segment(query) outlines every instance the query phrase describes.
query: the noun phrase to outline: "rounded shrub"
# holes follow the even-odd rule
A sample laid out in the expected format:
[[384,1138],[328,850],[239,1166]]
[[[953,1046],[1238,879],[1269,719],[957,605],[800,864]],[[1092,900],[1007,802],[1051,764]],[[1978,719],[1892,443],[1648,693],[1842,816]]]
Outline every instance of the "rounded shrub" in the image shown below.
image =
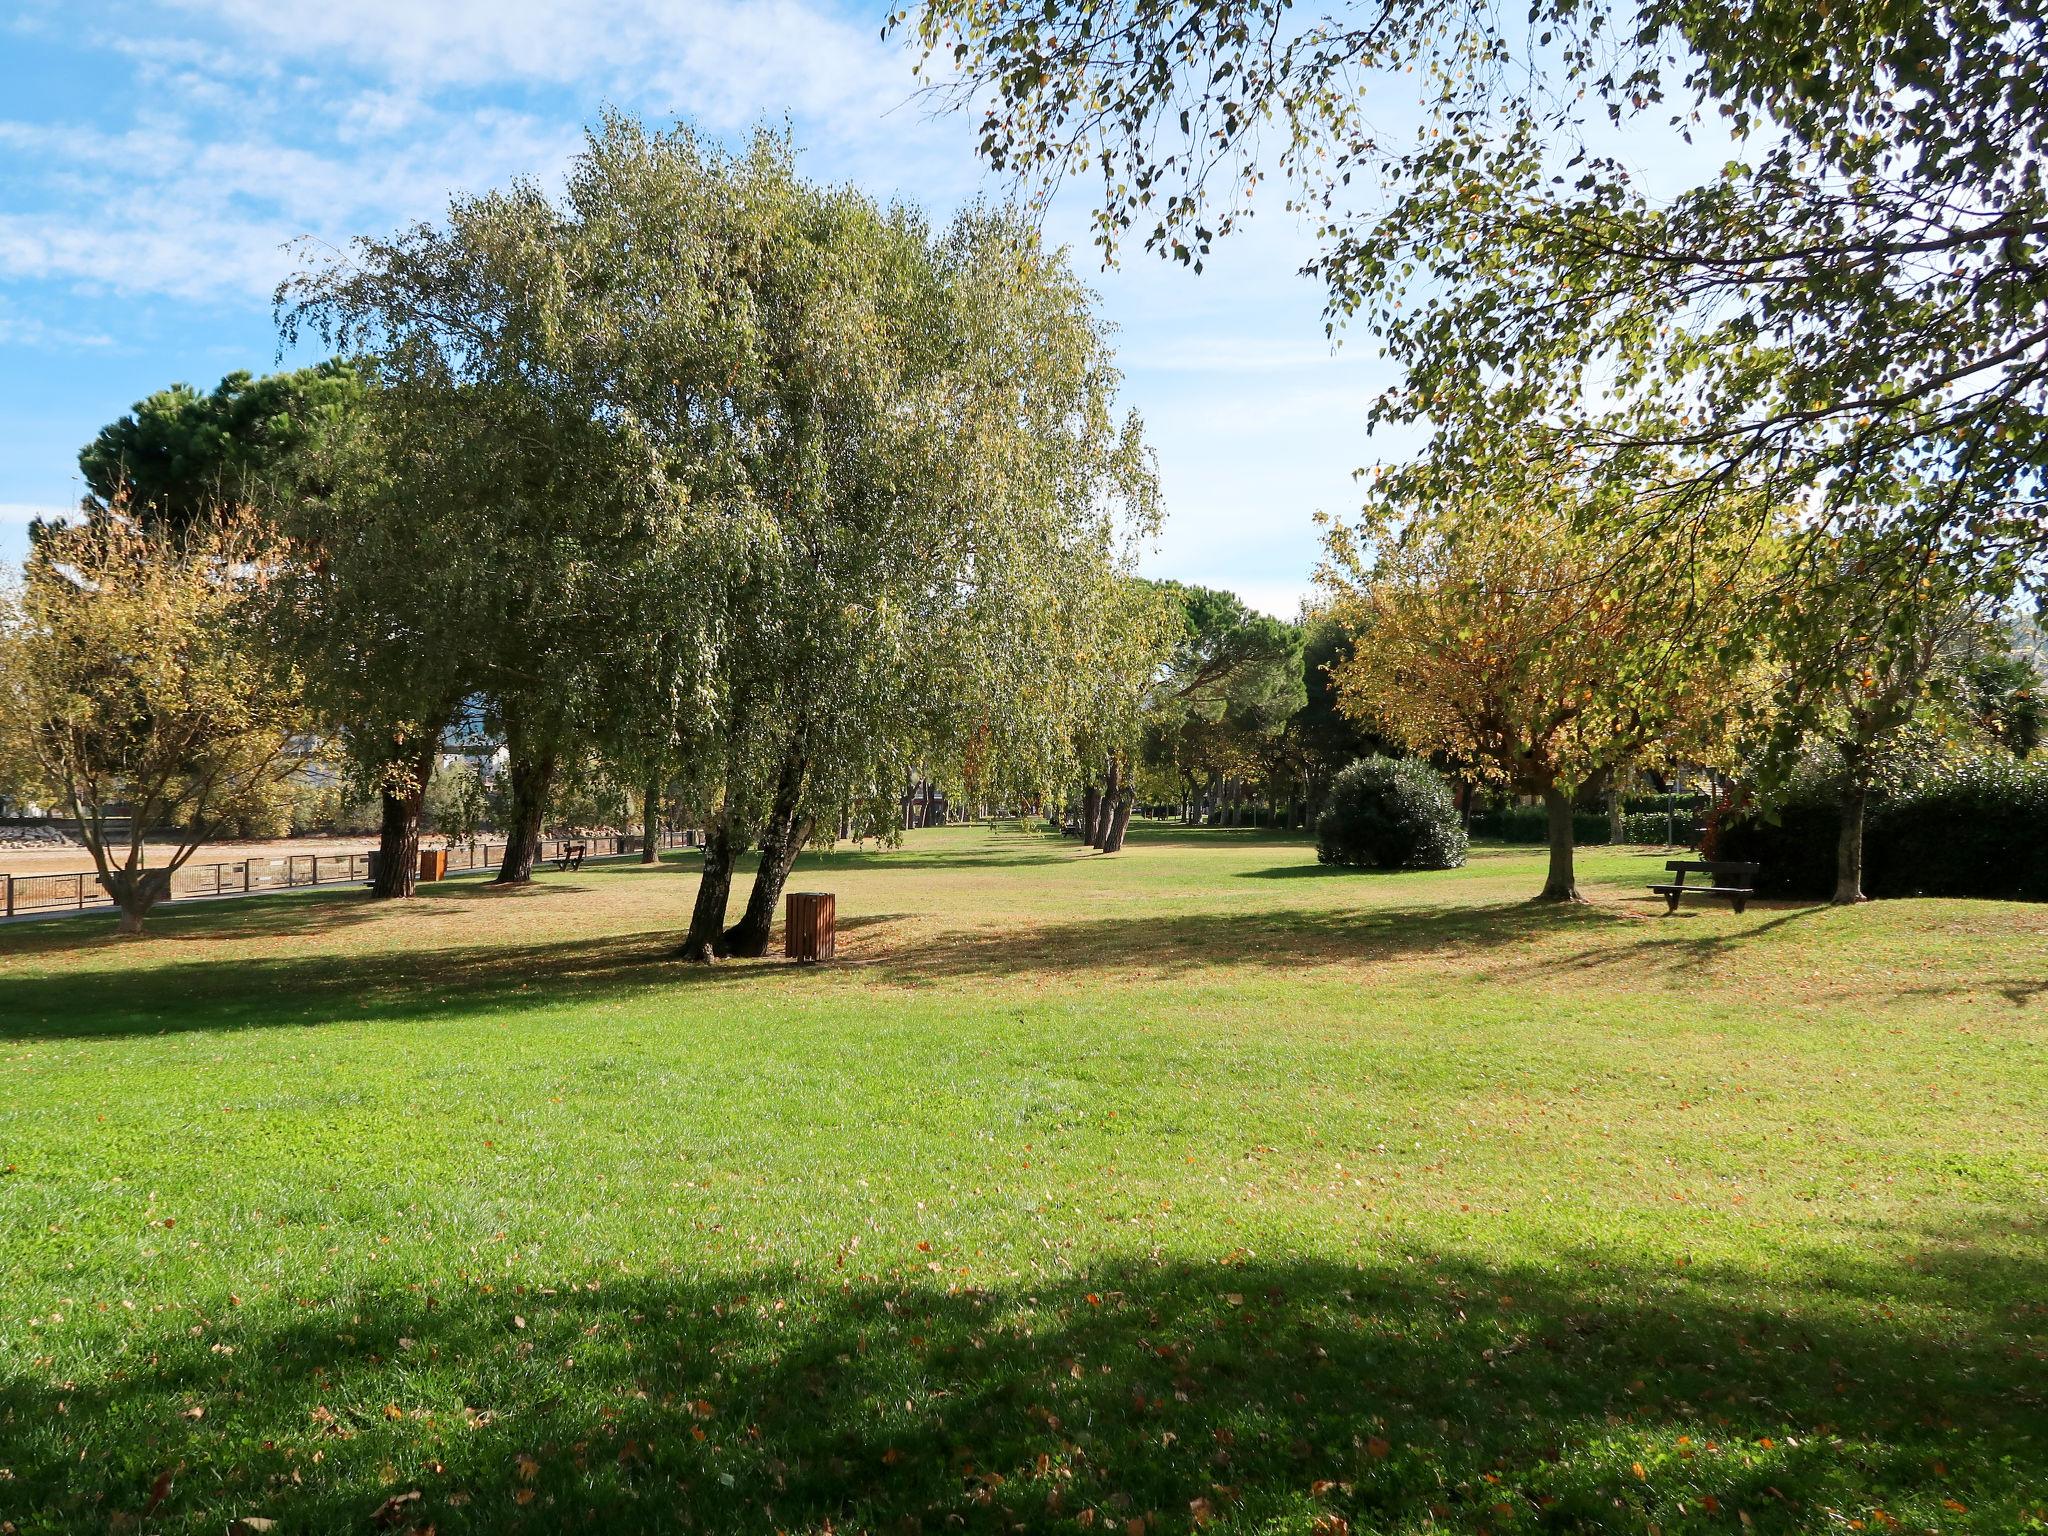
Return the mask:
[[1356,761],[1335,776],[1327,804],[1317,823],[1319,860],[1325,864],[1386,869],[1446,869],[1464,864],[1469,842],[1445,782],[1425,761],[1374,756]]

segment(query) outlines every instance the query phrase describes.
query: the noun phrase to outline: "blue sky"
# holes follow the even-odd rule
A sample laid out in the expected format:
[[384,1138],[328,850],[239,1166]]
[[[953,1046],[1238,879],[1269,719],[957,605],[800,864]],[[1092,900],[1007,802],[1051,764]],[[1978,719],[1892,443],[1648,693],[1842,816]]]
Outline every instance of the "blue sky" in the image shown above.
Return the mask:
[[[265,371],[280,363],[269,299],[298,238],[338,242],[436,215],[451,190],[496,186],[519,174],[553,180],[604,105],[729,136],[787,116],[813,173],[912,198],[940,217],[980,191],[1003,192],[972,156],[972,121],[917,101],[909,54],[878,37],[878,15],[822,0],[329,0],[0,1],[0,562],[20,559],[29,515],[76,504],[76,449],[142,395],[179,379],[206,388],[237,367]],[[1366,346],[1334,353],[1322,335],[1319,286],[1295,274],[1312,247],[1275,200],[1198,276],[1134,252],[1117,271],[1096,272],[1079,202],[1053,209],[1052,233],[1073,238],[1120,336],[1128,401],[1142,412],[1160,459],[1170,517],[1148,571],[1231,588],[1274,613],[1292,614],[1318,552],[1313,513],[1355,505],[1353,471],[1371,459],[1362,415],[1389,375]]]

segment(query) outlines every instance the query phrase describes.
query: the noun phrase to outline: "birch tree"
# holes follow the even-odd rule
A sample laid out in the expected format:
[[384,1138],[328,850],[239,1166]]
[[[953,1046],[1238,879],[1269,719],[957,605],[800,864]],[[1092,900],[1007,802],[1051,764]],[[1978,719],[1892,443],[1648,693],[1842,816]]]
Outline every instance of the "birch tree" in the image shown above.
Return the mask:
[[[1016,218],[977,210],[936,235],[918,214],[799,178],[786,141],[763,134],[738,155],[719,154],[686,133],[651,134],[614,120],[593,138],[586,174],[572,178],[571,204],[632,260],[619,268],[609,302],[651,321],[633,332],[640,350],[615,387],[669,464],[701,466],[699,501],[711,526],[695,587],[716,659],[678,750],[703,766],[708,812],[703,872],[684,951],[692,959],[763,953],[788,871],[815,832],[846,814],[862,832],[895,835],[895,787],[912,763],[967,759],[1004,772],[1050,757],[1047,740],[1064,740],[1082,694],[1069,677],[1132,529],[1153,517],[1152,472],[1135,422],[1115,414],[1116,377],[1084,289]],[[726,323],[706,337],[668,327],[665,294],[695,292],[706,270],[738,278],[716,304]],[[708,349],[727,360],[696,397],[651,387]],[[733,872],[740,852],[758,843],[761,864],[739,918],[727,922]],[[663,240],[632,238],[660,221]]]
[[[442,713],[470,694],[505,741],[511,805],[501,883],[530,880],[550,790],[566,762],[639,731],[620,699],[673,690],[674,680],[645,667],[695,664],[690,547],[709,525],[693,518],[693,462],[681,462],[632,407],[645,398],[643,317],[613,299],[619,263],[634,256],[616,243],[617,230],[524,183],[502,192],[453,198],[442,222],[354,243],[346,254],[313,262],[278,291],[286,336],[315,331],[332,345],[362,353],[400,436],[384,436],[402,491],[363,509],[391,526],[382,550],[427,544],[435,552],[408,579],[435,585],[427,628],[449,641],[433,665],[460,689]],[[705,369],[723,376],[714,305],[673,303],[662,323],[689,328],[697,346],[668,353],[661,388],[689,400]],[[418,636],[379,622],[381,583],[405,577],[375,559],[356,570],[353,604],[367,636],[413,650]],[[434,722],[421,716],[410,739],[429,762]],[[656,629],[688,643],[648,648],[639,639]],[[408,719],[444,695],[427,687]],[[578,183],[587,194],[593,163],[584,157]]]

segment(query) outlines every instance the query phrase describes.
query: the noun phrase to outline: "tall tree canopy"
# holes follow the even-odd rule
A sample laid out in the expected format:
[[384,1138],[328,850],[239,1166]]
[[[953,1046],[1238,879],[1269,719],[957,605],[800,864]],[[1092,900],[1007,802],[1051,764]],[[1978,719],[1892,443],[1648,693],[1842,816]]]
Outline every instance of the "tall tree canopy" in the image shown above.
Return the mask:
[[1286,727],[1307,701],[1300,627],[1251,610],[1234,592],[1170,582],[1156,583],[1173,616],[1173,644],[1150,695],[1147,726],[1147,755],[1150,766],[1173,774],[1187,796],[1199,789],[1212,799],[1221,780],[1259,777]]
[[[105,890],[121,909],[120,933],[134,936],[190,856],[306,759],[309,749],[296,677],[268,640],[261,590],[282,557],[273,540],[245,513],[211,518],[179,534],[123,516],[118,502],[105,517],[45,531],[17,589],[0,597],[0,742],[27,749],[42,796],[60,802],[76,820]],[[146,863],[145,840],[170,833],[170,854]]]
[[[814,830],[850,813],[859,828],[894,834],[896,789],[911,766],[937,757],[1012,777],[1025,765],[1046,772],[1046,741],[1086,706],[1076,678],[1112,597],[1129,535],[1154,519],[1152,471],[1135,420],[1115,413],[1116,373],[1084,288],[1014,217],[973,209],[940,235],[905,210],[883,210],[852,190],[816,188],[796,175],[785,144],[764,138],[741,160],[713,160],[688,138],[625,135],[601,147],[624,162],[624,183],[722,177],[747,216],[753,254],[747,265],[756,364],[726,406],[750,431],[733,461],[753,523],[747,553],[705,582],[722,639],[703,728],[718,778],[702,887],[685,950],[695,958],[762,952],[789,867]],[[733,856],[757,836],[762,863],[740,920],[722,928]]]
[[356,371],[344,362],[330,361],[292,372],[257,377],[243,370],[228,375],[208,394],[180,382],[150,395],[101,431],[78,454],[87,492],[83,505],[89,515],[102,514],[118,501],[128,514],[179,532],[226,509],[268,501],[258,490],[325,422],[353,407],[362,386]]
[[[501,881],[529,880],[550,788],[579,753],[645,740],[638,722],[646,701],[668,698],[701,668],[703,603],[690,601],[692,550],[713,559],[721,526],[714,497],[691,496],[717,468],[670,455],[656,427],[629,408],[651,392],[635,315],[613,300],[618,265],[634,257],[603,238],[610,229],[522,183],[506,191],[452,199],[445,221],[355,243],[346,255],[311,265],[278,292],[287,336],[313,329],[332,345],[363,354],[372,383],[356,445],[359,473],[301,501],[307,605],[315,670],[333,672],[344,696],[360,675],[396,684],[357,702],[361,741],[390,746],[380,777],[407,804],[387,807],[387,832],[415,822],[441,731],[465,696],[477,696],[507,743],[511,809]],[[665,358],[662,390],[689,398],[726,364],[717,304],[664,292],[661,327],[684,328],[693,345]],[[355,629],[355,644],[320,644],[322,628]],[[571,194],[589,197],[593,168],[586,156]],[[730,252],[707,267],[728,274]]]
[[[514,824],[503,878],[524,878],[549,783],[578,752],[594,750],[644,783],[669,767],[707,811],[710,834],[688,953],[760,953],[789,866],[816,826],[846,814],[880,832],[906,766],[938,756],[1009,776],[1047,773],[1085,694],[1070,673],[1103,620],[1132,536],[1155,517],[1151,467],[1135,420],[1115,413],[1116,374],[1085,288],[1014,216],[975,209],[938,234],[917,213],[802,179],[787,140],[763,133],[737,153],[612,117],[591,134],[558,200],[529,185],[452,203],[447,217],[312,266],[279,294],[288,329],[313,326],[334,346],[365,352],[374,388],[366,417],[410,421],[377,449],[391,465],[362,515],[416,525],[395,539],[360,540],[364,563],[308,562],[310,578],[380,588],[396,575],[392,555],[416,544],[448,571],[440,612],[462,615],[447,671],[488,702],[508,741]],[[366,619],[365,642],[411,650],[448,625],[337,594],[330,611]],[[764,858],[742,919],[725,923],[735,855],[757,841]],[[324,539],[352,537],[345,507],[324,515]]]
[[1623,565],[1599,530],[1627,524],[1627,488],[1504,445],[1488,462],[1444,472],[1426,464],[1385,478],[1360,529],[1334,529],[1323,579],[1333,594],[1333,612],[1357,637],[1351,655],[1332,670],[1345,709],[1416,751],[1442,754],[1469,778],[1542,798],[1548,812],[1550,863],[1542,899],[1575,900],[1573,796],[1640,762],[1709,761],[1738,723],[1738,626],[1759,552],[1747,546],[1637,542]]
[[1956,706],[1965,719],[1982,699],[1970,674],[1991,605],[1967,561],[1945,557],[1939,547],[1912,544],[1896,535],[1831,538],[1808,547],[1803,558],[1818,569],[1811,578],[1770,596],[1780,615],[1775,632],[1796,642],[1764,653],[1771,677],[1753,721],[1752,778],[1767,800],[1817,753],[1828,762],[1841,809],[1834,902],[1845,905],[1863,901],[1864,820],[1875,790],[1913,747],[1913,729],[1933,704]]
[[[1295,199],[1318,215],[1333,325],[1357,316],[1408,373],[1377,419],[1421,421],[1450,443],[1498,436],[1503,412],[1617,448],[1667,448],[1670,497],[1644,504],[1666,524],[1725,512],[1719,492],[1737,479],[1813,509],[1812,532],[1908,528],[1917,540],[1967,545],[1993,580],[2011,580],[2044,544],[2044,409],[2048,409],[2048,188],[2038,171],[2048,144],[2048,41],[2037,9],[1954,0],[1916,6],[1818,6],[1794,0],[1731,8],[1704,0],[1536,0],[1529,8],[1410,0],[1301,14],[1285,0],[925,1],[911,25],[981,116],[981,149],[994,164],[1049,183],[1071,173],[1099,176],[1098,239],[1111,248],[1135,228],[1152,248],[1195,264],[1245,209],[1276,139]],[[1731,145],[1693,186],[1645,187],[1627,164],[1645,132]],[[1423,118],[1415,135],[1381,131],[1414,99],[1419,81]]]

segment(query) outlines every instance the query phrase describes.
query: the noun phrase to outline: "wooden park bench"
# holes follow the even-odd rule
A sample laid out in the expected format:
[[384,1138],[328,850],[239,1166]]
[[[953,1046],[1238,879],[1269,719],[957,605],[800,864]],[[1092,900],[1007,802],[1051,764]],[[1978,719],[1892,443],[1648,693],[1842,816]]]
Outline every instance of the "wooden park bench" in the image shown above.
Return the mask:
[[[1690,894],[1728,898],[1736,914],[1743,912],[1748,900],[1756,894],[1755,882],[1760,868],[1759,864],[1743,862],[1674,860],[1667,863],[1667,870],[1677,876],[1674,883],[1650,885],[1652,891],[1665,897],[1668,912],[1676,912],[1683,895]],[[1714,883],[1704,886],[1685,884],[1688,873],[1705,875]]]
[[580,842],[572,842],[561,845],[553,862],[557,871],[568,872],[579,870],[587,851],[587,844]]

